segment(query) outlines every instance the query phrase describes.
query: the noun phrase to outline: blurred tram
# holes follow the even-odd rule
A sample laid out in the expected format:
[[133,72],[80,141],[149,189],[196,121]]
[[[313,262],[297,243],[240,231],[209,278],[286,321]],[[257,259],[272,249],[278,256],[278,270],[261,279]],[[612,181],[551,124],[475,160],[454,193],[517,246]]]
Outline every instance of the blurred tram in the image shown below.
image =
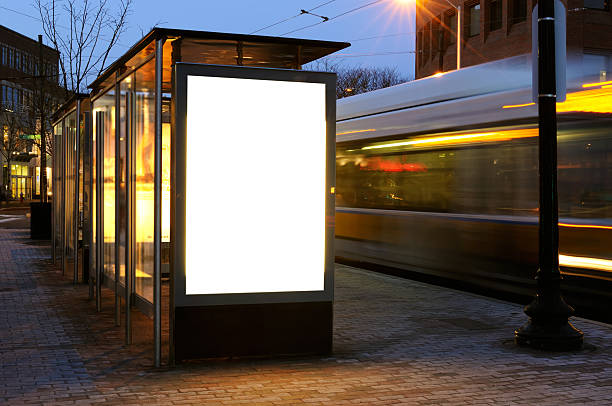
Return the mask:
[[[338,259],[430,275],[458,281],[463,285],[528,297],[534,294],[534,278],[538,263],[538,144],[537,105],[532,103],[530,60],[526,55],[455,71],[339,100],[337,104],[336,223],[336,255]],[[568,89],[566,102],[558,103],[558,178],[560,233],[560,258],[564,295],[581,315],[608,312],[612,299],[612,68],[610,56],[582,55],[569,63],[567,73]]]

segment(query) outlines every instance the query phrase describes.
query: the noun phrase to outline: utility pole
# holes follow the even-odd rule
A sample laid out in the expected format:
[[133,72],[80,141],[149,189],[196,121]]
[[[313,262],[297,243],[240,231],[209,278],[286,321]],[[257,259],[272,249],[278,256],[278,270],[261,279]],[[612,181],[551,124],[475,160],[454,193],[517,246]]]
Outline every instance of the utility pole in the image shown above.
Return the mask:
[[516,344],[551,350],[571,350],[580,348],[583,343],[583,333],[572,326],[568,320],[575,310],[562,299],[560,287],[561,277],[559,266],[558,197],[557,188],[557,135],[556,104],[557,94],[555,56],[555,0],[540,0],[538,6],[538,55],[537,59],[538,79],[539,147],[539,192],[540,196],[539,219],[539,268],[536,275],[537,291],[535,299],[524,310],[529,317],[529,322],[514,332]]
[[47,203],[47,188],[46,165],[47,165],[46,158],[46,146],[45,123],[44,79],[43,72],[43,48],[42,35],[38,34],[39,52],[39,68],[38,70],[39,86],[40,95],[39,100],[40,126],[41,145],[40,152],[40,185],[41,203]]

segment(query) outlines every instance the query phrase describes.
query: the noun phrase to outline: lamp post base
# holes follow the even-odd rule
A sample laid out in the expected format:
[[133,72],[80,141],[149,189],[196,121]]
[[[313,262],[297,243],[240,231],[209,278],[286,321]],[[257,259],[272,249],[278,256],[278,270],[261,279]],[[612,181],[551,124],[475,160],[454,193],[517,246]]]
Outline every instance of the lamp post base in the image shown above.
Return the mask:
[[556,351],[567,351],[580,349],[583,344],[583,338],[584,334],[573,326],[568,320],[574,311],[572,307],[567,305],[559,293],[545,292],[548,294],[542,295],[537,295],[533,302],[525,307],[525,313],[530,317],[528,322],[519,329],[515,331],[515,343],[521,346],[528,346],[540,349]]

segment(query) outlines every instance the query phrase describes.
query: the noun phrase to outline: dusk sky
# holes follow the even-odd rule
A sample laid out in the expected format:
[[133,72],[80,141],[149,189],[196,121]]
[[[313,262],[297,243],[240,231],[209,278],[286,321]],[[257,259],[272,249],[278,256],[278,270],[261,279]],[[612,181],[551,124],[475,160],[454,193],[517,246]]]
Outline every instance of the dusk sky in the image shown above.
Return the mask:
[[[248,34],[288,18],[288,20],[255,34],[350,42],[352,46],[338,53],[333,59],[347,66],[395,67],[406,79],[414,78],[414,2],[406,0],[228,0],[219,1],[173,0],[135,0],[132,13],[128,20],[128,29],[111,55],[111,63],[150,30],[155,25],[162,27]],[[0,24],[35,39],[42,31],[37,9],[31,0],[0,0]],[[306,14],[299,15],[301,8],[331,20],[306,28],[300,29],[324,20],[320,17]],[[116,4],[118,0],[109,0],[110,3]]]

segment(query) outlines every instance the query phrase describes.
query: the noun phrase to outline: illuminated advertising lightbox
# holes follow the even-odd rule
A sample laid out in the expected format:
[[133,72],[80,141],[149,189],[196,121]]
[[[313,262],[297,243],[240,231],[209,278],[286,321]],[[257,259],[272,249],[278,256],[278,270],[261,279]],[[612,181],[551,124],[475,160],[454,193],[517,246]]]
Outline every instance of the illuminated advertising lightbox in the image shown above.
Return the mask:
[[[333,217],[333,196],[334,134],[329,134],[329,122],[336,110],[329,107],[329,85],[312,71],[301,75],[311,80],[296,79],[296,71],[226,67],[215,67],[210,65],[178,64],[179,88],[178,106],[185,109],[186,115],[178,114],[177,128],[184,129],[184,137],[178,132],[177,138],[181,139],[175,160],[178,181],[176,204],[179,208],[177,219],[178,255],[183,257],[178,266],[181,277],[177,287],[185,305],[257,302],[310,301],[331,298],[333,259],[329,244],[333,244],[333,230],[326,226],[326,217]],[[192,300],[203,295],[212,295],[217,299]],[[250,299],[236,299],[235,295],[249,295]],[[264,300],[261,295],[274,294]],[[282,296],[291,292],[291,299]]]

